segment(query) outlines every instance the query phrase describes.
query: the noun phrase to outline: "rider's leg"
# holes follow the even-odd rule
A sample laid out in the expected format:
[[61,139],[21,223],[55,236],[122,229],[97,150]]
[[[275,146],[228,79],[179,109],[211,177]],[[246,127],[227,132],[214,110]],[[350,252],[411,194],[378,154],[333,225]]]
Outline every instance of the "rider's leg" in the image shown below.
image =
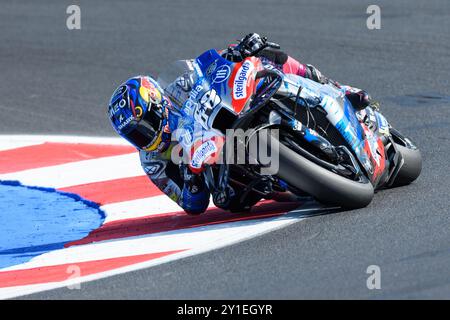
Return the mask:
[[306,65],[301,63],[292,57],[288,56],[286,62],[282,66],[282,71],[287,74],[293,74],[313,80],[320,83],[325,83],[330,82],[342,89],[345,93],[346,97],[349,99],[353,106],[357,111],[364,109],[372,103],[370,95],[366,91],[346,85],[342,85],[335,81],[324,77],[318,69],[311,65]]
[[307,73],[306,65],[302,64],[298,61],[289,56],[286,61],[283,65],[283,67],[282,71],[287,74],[293,74],[298,75],[302,77],[305,77]]

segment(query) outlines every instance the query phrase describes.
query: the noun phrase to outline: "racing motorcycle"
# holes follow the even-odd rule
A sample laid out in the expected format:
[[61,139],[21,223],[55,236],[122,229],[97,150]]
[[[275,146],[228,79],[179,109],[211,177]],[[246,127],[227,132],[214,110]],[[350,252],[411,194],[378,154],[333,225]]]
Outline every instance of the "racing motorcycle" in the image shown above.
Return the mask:
[[[321,84],[299,76],[283,73],[272,65],[258,58],[258,53],[266,47],[279,48],[277,44],[265,41],[263,46],[247,52],[241,61],[233,62],[224,58],[215,50],[208,50],[195,59],[177,61],[159,75],[158,81],[173,102],[172,111],[178,114],[180,121],[176,137],[182,153],[190,155],[187,161],[192,171],[203,175],[217,205],[226,202],[232,195],[228,185],[233,184],[241,189],[238,205],[253,197],[255,203],[262,198],[281,201],[295,197],[311,196],[320,202],[347,208],[359,208],[367,206],[371,202],[375,190],[409,184],[417,178],[421,171],[422,162],[419,150],[409,139],[393,128],[376,108],[369,107],[356,111],[339,86],[332,83]],[[277,159],[277,171],[269,173],[264,170],[268,165],[253,145],[270,147],[272,159]],[[225,147],[231,142],[227,134],[228,129],[247,133],[229,148]],[[245,161],[231,161],[224,153],[233,153],[239,146],[243,148]]]

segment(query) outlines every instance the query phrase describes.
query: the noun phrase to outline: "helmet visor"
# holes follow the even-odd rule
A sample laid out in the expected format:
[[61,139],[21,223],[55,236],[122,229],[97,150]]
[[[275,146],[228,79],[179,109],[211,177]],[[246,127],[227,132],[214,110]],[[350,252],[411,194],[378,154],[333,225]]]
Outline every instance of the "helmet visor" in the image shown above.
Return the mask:
[[125,134],[126,139],[140,149],[146,149],[151,147],[157,140],[161,132],[163,124],[163,115],[161,106],[152,103],[151,109],[147,111],[142,119],[138,121],[135,127],[129,132]]

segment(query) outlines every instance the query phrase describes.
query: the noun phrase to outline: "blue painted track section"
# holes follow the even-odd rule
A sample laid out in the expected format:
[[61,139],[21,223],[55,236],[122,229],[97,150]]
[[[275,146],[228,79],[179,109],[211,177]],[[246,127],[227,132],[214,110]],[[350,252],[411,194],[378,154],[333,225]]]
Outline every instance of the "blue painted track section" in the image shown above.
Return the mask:
[[63,248],[66,243],[83,238],[90,232],[100,226],[104,219],[104,214],[95,203],[85,200],[74,194],[58,192],[54,189],[22,186],[20,183],[11,181],[0,181],[0,269],[29,261],[31,258],[49,251]]

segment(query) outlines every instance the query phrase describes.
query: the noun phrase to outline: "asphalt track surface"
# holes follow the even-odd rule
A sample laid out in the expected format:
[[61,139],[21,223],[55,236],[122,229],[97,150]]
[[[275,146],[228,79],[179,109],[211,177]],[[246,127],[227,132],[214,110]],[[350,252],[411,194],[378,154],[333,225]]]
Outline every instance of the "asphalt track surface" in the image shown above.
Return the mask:
[[[58,289],[29,296],[34,299],[173,299],[268,298],[273,299],[322,298],[450,298],[450,216],[449,212],[450,90],[450,1],[334,1],[330,0],[298,1],[75,1],[81,5],[81,31],[66,30],[66,8],[73,1],[2,1],[0,7],[0,133],[108,135],[114,135],[106,116],[106,103],[115,86],[134,74],[156,73],[171,61],[195,56],[209,48],[219,48],[249,32],[258,32],[279,43],[291,55],[314,65],[331,78],[366,89],[382,103],[382,111],[393,125],[417,143],[423,154],[424,166],[421,178],[410,186],[379,192],[367,208],[313,217],[277,231],[225,248],[150,268],[83,284],[81,290]],[[381,30],[367,30],[366,25],[366,8],[370,3],[381,6]],[[381,290],[368,290],[366,286],[368,265],[378,265],[381,269]]]

